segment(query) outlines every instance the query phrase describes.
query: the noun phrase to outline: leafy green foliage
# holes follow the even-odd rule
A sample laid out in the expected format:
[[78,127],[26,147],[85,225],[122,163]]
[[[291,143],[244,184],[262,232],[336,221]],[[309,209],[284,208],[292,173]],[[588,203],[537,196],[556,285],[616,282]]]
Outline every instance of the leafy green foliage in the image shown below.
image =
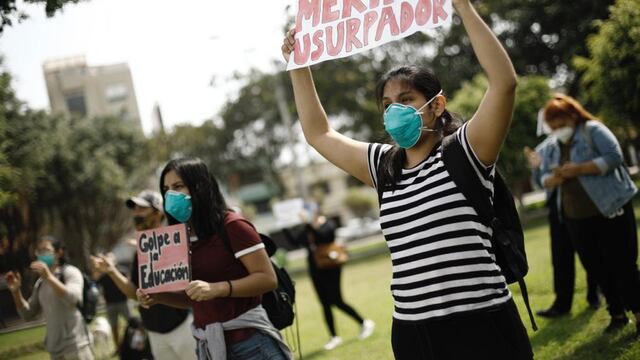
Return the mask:
[[73,119],[32,111],[15,98],[11,85],[11,76],[4,71],[0,76],[0,186],[0,238],[8,238],[11,245],[16,241],[26,246],[45,233],[57,235],[67,243],[69,256],[78,264],[83,264],[88,254],[98,245],[106,247],[115,243],[130,229],[130,215],[123,202],[126,196],[142,187],[153,172],[153,162],[148,155],[149,149],[147,142],[139,131],[117,118]]
[[589,57],[576,57],[574,62],[577,67],[584,72],[581,83],[581,93],[590,107],[594,107],[609,122],[620,125],[626,125],[630,124],[637,128],[640,123],[640,2],[632,0],[618,0],[615,5],[611,7],[611,14],[609,19],[598,23],[598,33],[588,39]]
[[[17,7],[15,0],[0,0],[0,35],[7,26],[12,26],[16,20],[20,22],[28,18],[27,14]],[[83,0],[25,0],[26,3],[45,3],[45,12],[48,17],[54,16],[57,11],[62,9],[65,4],[72,3],[77,3]]]
[[[575,92],[572,81],[574,74],[571,61],[574,55],[583,55],[587,53],[585,39],[596,30],[592,22],[597,19],[606,19],[609,5],[613,4],[614,0],[592,1],[586,0],[566,1],[544,0],[481,0],[473,3],[478,12],[498,36],[508,53],[518,74],[525,75],[535,74],[550,77],[559,74],[560,83],[569,86],[571,94]],[[466,33],[458,17],[454,17],[452,27],[449,33],[436,36],[433,43],[438,49],[431,65],[445,87],[451,91],[458,88],[462,81],[469,79],[481,71]]]
[[[548,84],[548,79],[538,76],[528,76],[520,79],[517,89],[512,124],[499,157],[498,166],[515,194],[519,194],[526,190],[529,174],[522,150],[524,146],[534,147],[539,141],[536,136],[537,116],[539,110],[544,106],[550,95],[550,90]],[[489,82],[484,75],[477,75],[471,81],[464,83],[461,89],[455,93],[448,107],[468,119],[473,115],[481,101]]]
[[357,217],[363,217],[369,215],[374,208],[376,207],[377,201],[376,197],[371,192],[365,191],[361,188],[354,187],[349,189],[343,201],[344,205]]

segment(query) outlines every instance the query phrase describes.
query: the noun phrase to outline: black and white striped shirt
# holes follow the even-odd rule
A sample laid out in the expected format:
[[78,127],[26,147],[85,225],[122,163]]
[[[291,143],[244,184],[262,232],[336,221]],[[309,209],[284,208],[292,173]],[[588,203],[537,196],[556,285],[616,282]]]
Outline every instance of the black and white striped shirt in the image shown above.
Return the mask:
[[[444,165],[439,145],[427,158],[415,167],[402,170],[402,177],[393,190],[381,189],[380,214],[381,227],[390,251],[393,269],[391,288],[395,306],[393,318],[400,320],[415,321],[438,318],[456,313],[468,312],[501,304],[509,300],[511,295],[494,257],[490,240],[492,229],[481,224],[476,212],[452,180]],[[486,167],[476,157],[468,142],[465,124],[455,133],[470,162],[489,193],[493,194],[494,166]],[[374,143],[369,145],[368,154],[369,171],[374,185],[378,189],[377,176],[381,155],[390,149],[391,145]]]

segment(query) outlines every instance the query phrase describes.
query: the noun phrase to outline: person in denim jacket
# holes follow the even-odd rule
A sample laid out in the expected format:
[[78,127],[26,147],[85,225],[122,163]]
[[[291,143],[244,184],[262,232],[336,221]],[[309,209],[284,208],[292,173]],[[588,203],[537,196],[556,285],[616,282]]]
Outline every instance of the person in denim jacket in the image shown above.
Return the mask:
[[[571,241],[566,225],[558,214],[557,201],[557,189],[546,189],[546,205],[549,209],[548,214],[550,245],[553,274],[553,286],[555,298],[551,306],[536,313],[539,317],[556,318],[569,313],[572,307],[575,284],[575,250]],[[557,144],[557,139],[553,136],[548,136],[533,150],[526,146],[524,150],[530,170],[532,183],[538,188],[542,188],[541,175],[541,165],[551,152],[552,147]],[[597,309],[600,305],[597,283],[593,274],[587,271],[587,294],[586,299],[591,309]]]
[[565,223],[574,246],[587,270],[594,275],[607,300],[612,319],[606,331],[610,332],[623,328],[629,321],[625,314],[625,309],[634,312],[637,322],[637,330],[640,331],[640,282],[637,269],[637,237],[634,210],[631,201],[637,190],[624,165],[621,147],[612,132],[570,96],[556,94],[546,105],[544,111],[545,122],[553,130],[552,135],[558,141],[551,143],[540,167],[541,181],[545,188],[557,190],[557,212]]

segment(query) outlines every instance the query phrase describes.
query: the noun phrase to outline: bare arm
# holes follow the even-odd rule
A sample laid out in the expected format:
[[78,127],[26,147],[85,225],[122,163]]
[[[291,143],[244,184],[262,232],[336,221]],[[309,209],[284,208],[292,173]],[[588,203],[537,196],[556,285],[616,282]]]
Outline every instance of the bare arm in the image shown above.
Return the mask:
[[277,279],[270,261],[264,248],[242,256],[240,259],[249,274],[242,278],[235,280],[209,283],[199,280],[192,281],[185,291],[188,297],[196,301],[202,301],[220,297],[252,297],[261,295],[277,287]]
[[137,299],[136,294],[136,289],[133,283],[123,274],[115,268],[109,272],[107,274],[122,293],[126,295],[129,298],[135,300]]
[[141,289],[137,289],[136,294],[138,300],[143,307],[148,308],[153,305],[158,304],[162,304],[173,307],[183,309],[187,309],[191,308],[191,302],[189,298],[185,292],[169,292],[149,294],[144,293]]
[[[317,93],[310,68],[307,67],[290,71],[297,111],[306,141],[324,157],[332,163],[369,186],[373,186],[368,170],[367,157],[368,143],[357,141],[341,134],[332,129]],[[295,29],[287,33],[282,49],[283,55],[287,61],[293,49]]]
[[6,275],[6,281],[14,301],[18,313],[23,319],[28,320],[35,318],[35,316],[39,314],[41,310],[37,294],[37,288],[34,287],[34,290],[29,301],[24,298],[21,291],[21,274],[10,271]]
[[476,112],[471,119],[468,127],[467,137],[473,149],[480,161],[486,165],[492,165],[496,160],[508,131],[511,121],[515,97],[515,90],[517,82],[515,71],[507,53],[491,30],[478,14],[468,0],[454,0],[454,6],[463,23],[477,57],[488,78],[489,86]]
[[[104,274],[108,275],[122,293],[126,295],[129,299],[137,300],[136,292],[136,288],[129,278],[128,278],[118,270],[113,261],[109,258],[103,255],[99,255],[97,256],[91,256],[90,258],[95,274]],[[99,278],[101,275],[95,275]]]
[[265,250],[261,249],[240,257],[241,261],[249,273],[246,277],[232,281],[232,288],[231,297],[251,297],[261,295],[276,288],[277,286],[277,279],[270,260]]
[[590,175],[601,175],[601,168],[593,161],[587,161],[582,163],[577,163],[569,162],[562,165],[559,170],[559,175],[566,179],[574,178],[579,176]]
[[232,280],[230,285],[228,281],[210,283],[200,280],[195,280],[190,283],[184,292],[178,292],[147,294],[138,288],[137,293],[137,298],[144,308],[159,303],[178,308],[191,308],[191,300],[198,301],[204,301],[222,297],[251,297],[261,295],[277,287],[277,279],[265,249],[261,249],[245,255],[240,258],[240,260],[250,274],[240,279]]
[[13,271],[9,271],[5,276],[5,279],[7,284],[15,303],[17,310],[27,309],[29,308],[29,304],[23,296],[21,290],[21,276],[19,272],[14,273]]
[[74,306],[81,300],[83,281],[81,273],[78,271],[69,271],[65,272],[65,268],[60,269],[63,273],[65,280],[65,284],[52,273],[47,265],[40,261],[35,261],[31,263],[30,268],[37,272],[42,280],[50,285],[56,295],[66,301],[69,305]]

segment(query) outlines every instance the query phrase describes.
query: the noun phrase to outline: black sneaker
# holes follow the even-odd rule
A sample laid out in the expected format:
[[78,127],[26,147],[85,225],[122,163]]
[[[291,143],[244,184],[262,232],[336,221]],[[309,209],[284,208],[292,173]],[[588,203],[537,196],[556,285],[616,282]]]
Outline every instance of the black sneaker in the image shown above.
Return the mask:
[[555,318],[563,316],[569,313],[569,311],[561,311],[554,307],[550,307],[550,308],[536,312],[537,315],[542,317],[549,318]]
[[625,327],[626,325],[630,323],[629,319],[625,316],[621,318],[611,318],[610,324],[605,328],[604,332],[607,333],[613,333],[618,331]]

